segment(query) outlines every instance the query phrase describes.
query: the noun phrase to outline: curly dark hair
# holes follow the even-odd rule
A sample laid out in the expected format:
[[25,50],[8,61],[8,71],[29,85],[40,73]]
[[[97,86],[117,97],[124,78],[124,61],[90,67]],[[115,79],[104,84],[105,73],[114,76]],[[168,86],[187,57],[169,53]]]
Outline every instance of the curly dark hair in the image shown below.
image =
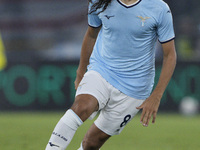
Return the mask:
[[[92,5],[91,10],[89,13],[90,14],[96,11],[97,9],[102,8],[104,8],[99,12],[97,13],[99,14],[105,10],[106,10],[107,6],[111,3],[112,0],[98,0],[97,2]],[[92,2],[92,0],[89,0],[89,2]]]

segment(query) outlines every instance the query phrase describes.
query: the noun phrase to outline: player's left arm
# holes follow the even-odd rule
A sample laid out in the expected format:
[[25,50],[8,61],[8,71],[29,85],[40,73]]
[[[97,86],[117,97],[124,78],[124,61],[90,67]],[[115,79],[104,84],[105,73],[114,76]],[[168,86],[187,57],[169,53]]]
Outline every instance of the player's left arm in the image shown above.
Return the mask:
[[163,63],[161,72],[157,86],[155,88],[149,98],[147,98],[141,106],[137,107],[137,109],[142,109],[141,120],[140,120],[143,125],[144,126],[148,126],[150,120],[153,115],[152,123],[155,123],[157,113],[160,103],[160,101],[165,90],[170,80],[175,68],[176,64],[176,54],[174,40],[169,41],[169,42],[162,44],[163,52]]

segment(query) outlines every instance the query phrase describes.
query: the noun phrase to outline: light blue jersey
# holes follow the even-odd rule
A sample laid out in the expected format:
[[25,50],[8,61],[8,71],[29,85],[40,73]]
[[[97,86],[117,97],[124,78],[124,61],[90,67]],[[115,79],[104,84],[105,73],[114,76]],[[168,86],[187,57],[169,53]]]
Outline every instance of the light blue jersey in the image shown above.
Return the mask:
[[153,88],[155,72],[155,55],[156,41],[159,40],[162,44],[175,38],[171,11],[167,4],[161,0],[140,0],[134,4],[127,6],[119,0],[112,0],[112,1],[104,12],[97,15],[98,11],[88,15],[88,22],[89,26],[96,27],[102,26],[93,50],[93,52],[90,58],[90,63],[87,70],[94,70],[100,73],[109,83],[122,92],[127,95],[137,99],[146,99],[150,94]]

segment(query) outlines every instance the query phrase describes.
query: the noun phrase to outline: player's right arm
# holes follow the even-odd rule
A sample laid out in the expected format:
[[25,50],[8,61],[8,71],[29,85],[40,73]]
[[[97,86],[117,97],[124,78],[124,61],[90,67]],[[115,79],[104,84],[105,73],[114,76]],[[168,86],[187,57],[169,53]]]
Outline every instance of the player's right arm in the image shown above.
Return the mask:
[[89,59],[93,50],[94,45],[96,41],[96,39],[101,28],[102,27],[93,28],[95,27],[88,26],[88,28],[85,34],[82,45],[81,52],[80,60],[78,68],[76,74],[77,74],[76,79],[74,83],[75,84],[75,88],[76,90],[78,86],[83,77],[83,76],[85,73],[87,69],[87,65],[89,64]]

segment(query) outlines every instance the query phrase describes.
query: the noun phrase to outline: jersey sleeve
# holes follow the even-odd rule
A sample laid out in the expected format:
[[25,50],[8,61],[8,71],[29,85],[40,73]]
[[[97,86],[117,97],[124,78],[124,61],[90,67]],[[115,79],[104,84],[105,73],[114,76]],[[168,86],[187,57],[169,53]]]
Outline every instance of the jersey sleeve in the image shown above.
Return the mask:
[[88,11],[88,25],[92,27],[100,27],[102,24],[102,22],[98,15],[96,11],[91,13],[89,13],[91,11],[92,3],[89,3]]
[[162,12],[160,16],[160,18],[157,29],[158,39],[160,42],[161,43],[165,43],[174,39],[175,37],[174,29],[173,24],[173,20],[170,8],[169,9],[168,4],[166,8],[165,6],[165,8]]

